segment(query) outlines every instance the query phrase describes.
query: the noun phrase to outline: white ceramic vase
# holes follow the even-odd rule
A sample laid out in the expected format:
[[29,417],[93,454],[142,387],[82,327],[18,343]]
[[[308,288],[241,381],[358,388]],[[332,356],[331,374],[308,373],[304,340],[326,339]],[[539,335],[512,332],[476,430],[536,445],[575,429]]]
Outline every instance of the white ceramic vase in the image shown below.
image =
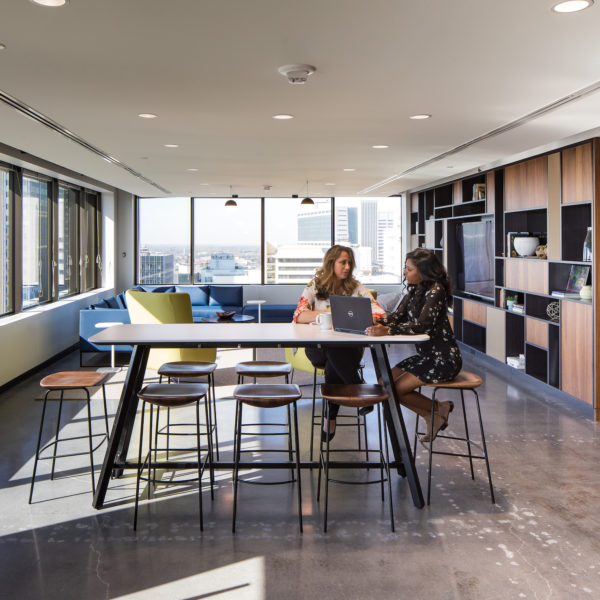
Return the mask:
[[514,237],[514,247],[517,253],[521,256],[529,256],[534,255],[536,249],[539,244],[539,238],[531,236],[525,236],[521,237]]

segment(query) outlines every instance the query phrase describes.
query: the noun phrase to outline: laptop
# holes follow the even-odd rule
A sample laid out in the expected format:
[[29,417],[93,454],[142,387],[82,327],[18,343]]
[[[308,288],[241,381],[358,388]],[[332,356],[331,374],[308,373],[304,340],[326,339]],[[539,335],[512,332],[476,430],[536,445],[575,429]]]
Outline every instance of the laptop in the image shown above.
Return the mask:
[[331,295],[329,299],[331,308],[333,328],[336,331],[360,334],[365,334],[365,329],[373,324],[373,318],[370,299],[366,297],[343,296]]

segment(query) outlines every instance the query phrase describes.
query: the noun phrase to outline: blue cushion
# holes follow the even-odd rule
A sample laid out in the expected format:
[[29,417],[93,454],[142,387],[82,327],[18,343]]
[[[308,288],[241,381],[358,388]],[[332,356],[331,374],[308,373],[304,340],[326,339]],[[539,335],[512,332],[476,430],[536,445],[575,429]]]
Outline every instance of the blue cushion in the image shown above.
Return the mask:
[[116,296],[118,304],[119,304],[119,308],[123,309],[127,309],[125,294],[122,292]]
[[208,286],[175,286],[175,291],[178,292],[189,293],[190,299],[192,306],[207,306],[209,301],[208,294]]
[[109,308],[109,306],[106,300],[104,298],[96,303],[92,304],[90,308],[94,309],[101,308]]
[[212,306],[216,305],[241,307],[243,304],[243,292],[241,286],[214,286],[210,285],[210,300],[209,305]]
[[113,297],[106,298],[105,300],[108,306],[108,308],[115,309],[121,308],[115,296],[111,296]]
[[171,293],[175,291],[175,286],[170,285],[168,286],[156,286],[152,291],[152,292],[157,293]]

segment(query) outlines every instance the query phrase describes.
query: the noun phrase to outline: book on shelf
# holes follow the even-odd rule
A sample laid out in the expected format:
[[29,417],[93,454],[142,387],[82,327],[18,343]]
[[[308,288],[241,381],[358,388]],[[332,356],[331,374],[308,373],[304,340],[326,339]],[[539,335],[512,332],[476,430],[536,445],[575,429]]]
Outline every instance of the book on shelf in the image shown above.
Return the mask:
[[579,298],[580,296],[579,292],[559,291],[556,290],[551,292],[552,297],[565,298]]
[[566,287],[566,291],[579,293],[582,287],[586,284],[591,270],[589,266],[581,265],[571,265],[570,272]]
[[514,303],[511,310],[516,313],[523,314],[525,309],[524,304]]

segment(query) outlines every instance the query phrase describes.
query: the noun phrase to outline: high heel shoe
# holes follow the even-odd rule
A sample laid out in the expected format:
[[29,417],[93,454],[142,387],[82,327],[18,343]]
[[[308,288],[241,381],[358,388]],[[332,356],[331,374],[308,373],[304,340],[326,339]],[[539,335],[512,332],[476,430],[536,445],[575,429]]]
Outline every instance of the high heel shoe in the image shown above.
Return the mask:
[[[334,437],[336,432],[336,429],[333,430],[333,432],[325,431],[323,428],[321,431],[321,442],[326,443],[327,441],[331,441]],[[330,424],[331,422],[335,423],[335,420],[330,420]],[[328,425],[328,430],[329,428],[329,423]]]
[[[439,431],[443,431],[447,428],[449,415],[454,409],[454,404],[451,400],[446,402],[439,402],[438,409],[434,414],[433,425],[433,436],[430,431],[419,437],[420,441],[426,443],[431,441],[436,438]],[[429,429],[431,421],[427,418],[427,425]]]
[[373,405],[369,405],[371,406],[366,406],[359,408],[358,413],[359,411],[359,415],[364,416],[365,416],[371,412],[373,411]]

